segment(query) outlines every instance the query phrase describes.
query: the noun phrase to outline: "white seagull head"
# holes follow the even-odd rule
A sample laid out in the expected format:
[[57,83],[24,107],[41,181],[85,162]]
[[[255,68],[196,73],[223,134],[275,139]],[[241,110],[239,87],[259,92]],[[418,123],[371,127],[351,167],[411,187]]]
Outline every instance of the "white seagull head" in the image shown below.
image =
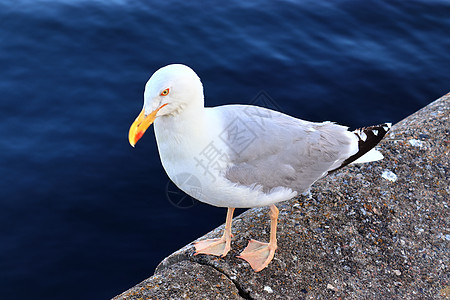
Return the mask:
[[172,64],[161,68],[153,74],[146,84],[144,94],[144,104],[143,109],[130,128],[129,135],[129,142],[133,147],[143,135],[149,126],[153,123],[156,118],[166,116],[172,116],[180,113],[190,108],[197,109],[203,107],[203,86],[197,74],[190,67],[180,64]]

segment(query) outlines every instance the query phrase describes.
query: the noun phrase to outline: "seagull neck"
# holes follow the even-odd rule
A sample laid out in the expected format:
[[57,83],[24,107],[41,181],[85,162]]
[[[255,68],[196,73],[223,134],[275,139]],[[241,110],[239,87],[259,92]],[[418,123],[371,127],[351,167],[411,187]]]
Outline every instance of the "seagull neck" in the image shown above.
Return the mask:
[[182,142],[183,139],[195,140],[197,136],[202,136],[202,132],[205,130],[204,123],[204,107],[186,107],[180,112],[176,114],[168,116],[163,116],[156,119],[154,124],[155,128],[155,132],[157,139],[162,139]]

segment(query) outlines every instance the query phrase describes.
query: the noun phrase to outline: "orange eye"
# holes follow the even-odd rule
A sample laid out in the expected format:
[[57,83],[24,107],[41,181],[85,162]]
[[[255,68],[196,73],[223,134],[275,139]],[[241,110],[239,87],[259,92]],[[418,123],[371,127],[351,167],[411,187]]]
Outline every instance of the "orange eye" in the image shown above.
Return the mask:
[[159,94],[162,96],[167,96],[168,95],[170,90],[168,89],[170,88],[168,88],[164,90]]

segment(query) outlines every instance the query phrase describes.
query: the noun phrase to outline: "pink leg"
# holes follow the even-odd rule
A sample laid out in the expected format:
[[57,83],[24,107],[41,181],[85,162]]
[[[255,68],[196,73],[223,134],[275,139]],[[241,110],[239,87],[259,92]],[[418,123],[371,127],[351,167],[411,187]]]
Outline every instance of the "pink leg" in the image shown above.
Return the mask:
[[242,253],[238,257],[243,259],[247,261],[255,272],[259,272],[269,265],[274,256],[277,245],[276,235],[277,227],[277,220],[279,211],[275,205],[271,205],[269,214],[271,220],[270,243],[265,243],[254,240],[250,240],[247,246]]
[[225,229],[223,235],[220,239],[209,239],[201,241],[194,243],[196,251],[193,255],[203,254],[207,254],[224,257],[228,253],[231,248],[231,238],[232,236],[231,231],[232,219],[235,208],[228,208],[225,226]]

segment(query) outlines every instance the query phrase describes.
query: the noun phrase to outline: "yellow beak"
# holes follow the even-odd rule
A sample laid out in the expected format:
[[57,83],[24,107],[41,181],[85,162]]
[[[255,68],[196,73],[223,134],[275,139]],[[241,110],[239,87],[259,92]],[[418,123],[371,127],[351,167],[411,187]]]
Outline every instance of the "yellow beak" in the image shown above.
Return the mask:
[[129,130],[129,142],[133,148],[138,141],[142,136],[143,136],[145,132],[150,126],[154,121],[156,119],[156,115],[159,110],[166,105],[168,104],[166,103],[150,113],[149,115],[145,116],[145,113],[144,108],[131,126]]

